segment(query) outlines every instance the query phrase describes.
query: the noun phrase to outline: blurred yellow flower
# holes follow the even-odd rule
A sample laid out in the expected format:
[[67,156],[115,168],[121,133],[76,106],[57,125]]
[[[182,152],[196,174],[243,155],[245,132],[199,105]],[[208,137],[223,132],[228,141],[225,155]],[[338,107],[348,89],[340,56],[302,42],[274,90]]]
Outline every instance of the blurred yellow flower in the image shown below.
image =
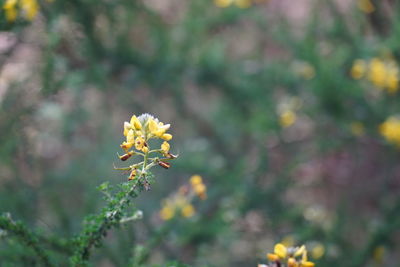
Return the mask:
[[282,239],[281,244],[282,244],[287,247],[290,247],[294,245],[295,243],[295,239],[293,235],[288,235],[286,236]]
[[320,244],[322,243],[319,243],[315,244],[313,248],[311,250],[311,255],[313,259],[320,259],[325,253],[325,249],[324,245]]
[[192,204],[187,204],[182,207],[182,216],[185,217],[192,217],[194,215],[195,211],[195,210]]
[[237,7],[238,6],[240,8],[247,8],[251,6],[252,2],[251,0],[237,0],[235,1],[234,1]]
[[315,68],[309,63],[305,61],[295,61],[292,65],[292,66],[294,73],[303,78],[307,80],[310,80],[315,77],[316,73]]
[[364,60],[358,59],[356,60],[355,60],[351,69],[351,74],[352,78],[356,79],[360,79],[365,75],[366,69],[366,63]]
[[215,0],[214,2],[217,7],[225,8],[226,7],[230,6],[232,4],[233,0]]
[[25,16],[28,20],[33,20],[37,14],[39,9],[39,6],[36,0],[20,0],[20,4]]
[[296,114],[292,111],[290,110],[288,110],[279,115],[279,122],[282,127],[286,128],[292,126],[295,122],[297,118]]
[[193,191],[199,198],[203,199],[203,200],[207,198],[206,191],[207,191],[207,187],[205,185],[202,180],[202,177],[199,175],[193,175],[190,179],[190,183]]
[[218,7],[223,8],[229,7],[231,5],[235,5],[240,8],[247,8],[251,6],[252,4],[252,0],[214,0],[214,4]]
[[373,260],[378,264],[382,264],[385,254],[385,247],[381,245],[381,246],[376,247],[373,252]]
[[400,146],[400,121],[399,117],[391,116],[384,122],[379,126],[379,131],[380,133],[388,142],[398,146]]
[[169,153],[170,147],[169,143],[165,141],[164,141],[161,146],[161,149],[164,155],[167,155]]
[[370,61],[369,66],[368,79],[375,85],[379,88],[383,88],[385,86],[386,76],[386,68],[384,63],[381,59],[377,58],[375,58]]
[[371,1],[372,0],[358,0],[357,4],[359,9],[365,13],[369,14],[375,11],[375,8]]
[[16,9],[17,0],[8,0],[4,3],[3,8],[5,11],[6,19],[7,21],[12,22],[16,20],[17,16],[17,7]]
[[357,122],[352,122],[350,126],[351,133],[355,136],[357,136],[359,137],[364,135],[365,131],[364,125],[360,122],[356,121]]
[[386,85],[388,93],[393,93],[397,92],[398,88],[399,80],[399,70],[397,66],[392,66],[387,69]]
[[169,220],[173,218],[175,214],[175,211],[173,207],[169,206],[166,206],[162,208],[160,212],[160,218],[165,221]]
[[202,177],[199,175],[193,175],[192,177],[191,175],[190,182],[192,186],[195,186],[199,184],[202,184]]

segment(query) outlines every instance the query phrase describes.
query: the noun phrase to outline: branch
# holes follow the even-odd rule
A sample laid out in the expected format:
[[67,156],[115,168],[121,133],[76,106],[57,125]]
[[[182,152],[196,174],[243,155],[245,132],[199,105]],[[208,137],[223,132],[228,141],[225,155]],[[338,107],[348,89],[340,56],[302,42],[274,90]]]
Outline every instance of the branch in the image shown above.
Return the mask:
[[0,215],[0,229],[4,230],[8,233],[15,235],[21,242],[26,244],[27,246],[32,248],[42,262],[44,266],[55,266],[51,263],[47,254],[40,246],[38,241],[38,237],[32,232],[28,230],[26,226],[22,223],[17,221],[17,222],[13,221],[9,214]]
[[143,177],[121,185],[122,190],[115,195],[112,199],[109,199],[107,205],[100,214],[88,216],[84,228],[79,236],[75,238],[74,243],[78,247],[75,251],[73,256],[70,259],[72,266],[86,266],[90,255],[90,251],[93,246],[99,246],[104,236],[106,236],[108,230],[121,224],[126,221],[123,217],[125,208],[127,208],[133,198],[137,197],[139,193],[145,189],[147,180],[142,181]]

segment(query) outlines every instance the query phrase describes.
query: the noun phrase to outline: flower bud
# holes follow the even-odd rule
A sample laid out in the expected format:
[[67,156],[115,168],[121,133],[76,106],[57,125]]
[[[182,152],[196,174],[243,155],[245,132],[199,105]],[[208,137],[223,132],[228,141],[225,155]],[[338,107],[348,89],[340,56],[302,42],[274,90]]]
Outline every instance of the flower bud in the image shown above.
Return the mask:
[[123,161],[125,161],[131,157],[134,153],[135,152],[131,151],[129,152],[128,152],[125,154],[121,156],[118,157]]
[[170,167],[170,163],[162,161],[160,161],[159,160],[158,165],[166,169],[169,169]]

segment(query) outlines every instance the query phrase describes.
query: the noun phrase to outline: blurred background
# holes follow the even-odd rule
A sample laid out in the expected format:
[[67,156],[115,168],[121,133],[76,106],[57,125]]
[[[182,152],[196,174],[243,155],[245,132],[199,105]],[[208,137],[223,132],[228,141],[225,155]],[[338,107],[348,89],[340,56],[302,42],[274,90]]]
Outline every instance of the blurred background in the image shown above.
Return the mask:
[[[393,0],[120,0],[8,0],[1,1],[0,26],[0,212],[10,212],[14,219],[23,221],[41,234],[43,245],[55,249],[50,256],[62,266],[67,266],[68,250],[57,245],[56,236],[69,239],[80,232],[85,215],[99,211],[105,202],[96,187],[106,181],[116,184],[126,181],[126,175],[113,169],[113,163],[121,165],[116,153],[121,153],[123,122],[129,120],[132,114],[150,113],[171,126],[171,153],[180,153],[169,170],[155,169],[156,182],[149,191],[141,194],[135,206],[143,210],[143,220],[126,224],[108,234],[102,247],[96,250],[91,258],[92,266],[130,266],[139,252],[148,248],[148,255],[143,258],[143,266],[165,266],[166,262],[175,261],[193,266],[253,266],[267,262],[265,254],[272,251],[275,243],[282,242],[286,245],[306,244],[310,258],[318,266],[400,266],[400,168],[399,159],[400,139],[399,70],[397,62],[400,56],[400,4]],[[195,174],[201,176],[207,188],[207,199],[193,201],[194,214],[159,216],[165,199],[171,197]],[[0,231],[0,266],[34,266],[38,264],[33,252]]]

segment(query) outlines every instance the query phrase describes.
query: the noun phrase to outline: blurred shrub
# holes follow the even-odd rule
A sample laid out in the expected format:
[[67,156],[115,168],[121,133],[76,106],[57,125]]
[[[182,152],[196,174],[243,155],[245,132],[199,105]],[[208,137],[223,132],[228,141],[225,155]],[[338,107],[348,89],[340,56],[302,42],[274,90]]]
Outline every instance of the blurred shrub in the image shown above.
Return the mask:
[[[115,185],[127,179],[112,170],[116,147],[121,140],[121,122],[130,115],[148,112],[174,125],[172,145],[181,156],[167,172],[154,172],[159,178],[150,192],[141,195],[136,206],[143,210],[143,220],[125,224],[108,234],[103,245],[90,259],[93,266],[163,266],[171,260],[195,266],[253,266],[266,261],[265,251],[272,251],[274,244],[291,235],[297,244],[316,249],[311,260],[318,266],[395,266],[398,253],[400,217],[398,150],[398,92],[399,4],[395,1],[264,1],[181,1],[81,0],[59,1],[8,0],[2,2],[0,44],[0,212],[12,212],[14,220],[26,222],[53,262],[66,263],[71,252],[65,244],[82,229],[82,219],[89,213],[97,213],[105,203],[94,188],[106,180]],[[196,206],[196,215],[162,221],[159,216],[160,203],[195,173],[201,174],[207,187],[208,199]],[[0,261],[2,266],[25,266],[40,265],[35,253],[5,231],[0,231]]]

